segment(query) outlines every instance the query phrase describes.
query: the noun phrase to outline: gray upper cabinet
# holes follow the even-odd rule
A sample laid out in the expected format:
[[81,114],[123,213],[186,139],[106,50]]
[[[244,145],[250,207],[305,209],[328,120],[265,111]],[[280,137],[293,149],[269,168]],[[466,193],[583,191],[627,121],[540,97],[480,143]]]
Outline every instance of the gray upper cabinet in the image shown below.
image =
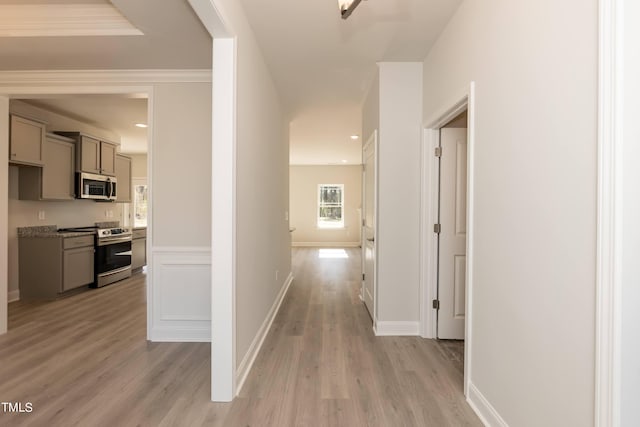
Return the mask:
[[116,176],[115,166],[116,160],[117,144],[99,139],[79,132],[56,132],[57,134],[72,138],[76,141],[77,151],[77,156],[76,171],[111,176]]
[[42,166],[44,162],[44,143],[46,131],[45,127],[45,123],[25,118],[15,115],[11,115],[10,120],[10,146],[9,159],[10,163],[39,166]]
[[112,176],[116,176],[116,159],[117,145],[106,141],[100,141],[101,163],[101,174],[106,175]]
[[117,183],[117,198],[116,202],[131,202],[131,191],[132,187],[131,182],[131,158],[117,153],[115,160],[115,168]]
[[30,167],[21,167],[19,172],[20,176],[19,198],[23,200],[74,200],[75,144],[71,139],[53,134],[47,134],[45,139],[43,160],[44,164],[42,168]]

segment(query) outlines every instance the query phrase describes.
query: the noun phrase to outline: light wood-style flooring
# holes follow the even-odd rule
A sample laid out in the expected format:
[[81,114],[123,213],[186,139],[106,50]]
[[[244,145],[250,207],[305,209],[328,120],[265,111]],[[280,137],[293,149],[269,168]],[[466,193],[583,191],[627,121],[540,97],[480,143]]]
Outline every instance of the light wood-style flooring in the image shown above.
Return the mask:
[[210,403],[210,346],[206,343],[149,343],[145,340],[146,328],[145,281],[144,274],[101,289],[86,291],[54,302],[33,304],[19,302],[10,304],[9,333],[0,337],[0,402],[33,402],[33,413],[8,414],[0,412],[0,426],[412,426],[481,426],[480,422],[465,401],[462,392],[462,345],[457,342],[440,342],[411,337],[374,337],[369,316],[359,299],[360,251],[346,248],[347,259],[319,258],[318,248],[294,249],[293,265],[295,278],[242,390],[232,404]]

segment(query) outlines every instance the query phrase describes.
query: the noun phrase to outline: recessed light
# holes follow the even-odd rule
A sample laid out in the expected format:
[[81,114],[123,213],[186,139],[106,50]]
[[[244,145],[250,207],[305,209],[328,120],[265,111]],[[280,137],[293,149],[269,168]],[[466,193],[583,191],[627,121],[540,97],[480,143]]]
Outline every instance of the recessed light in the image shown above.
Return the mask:
[[343,159],[342,162],[344,163],[348,163],[346,162],[348,161]]
[[357,135],[351,135],[351,137],[349,137],[353,140],[355,140],[359,139],[359,136]]
[[142,123],[136,123],[135,126],[141,128],[147,128],[148,126],[146,124]]

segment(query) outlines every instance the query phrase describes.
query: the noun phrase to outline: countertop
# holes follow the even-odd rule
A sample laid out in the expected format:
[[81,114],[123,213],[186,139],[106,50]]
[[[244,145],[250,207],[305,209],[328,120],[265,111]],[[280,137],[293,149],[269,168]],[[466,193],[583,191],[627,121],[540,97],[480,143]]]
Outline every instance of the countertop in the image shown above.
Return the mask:
[[78,237],[96,234],[92,231],[73,232],[69,231],[63,232],[57,232],[57,225],[47,225],[45,226],[18,227],[17,231],[18,233],[18,237],[26,237],[49,238],[65,238]]

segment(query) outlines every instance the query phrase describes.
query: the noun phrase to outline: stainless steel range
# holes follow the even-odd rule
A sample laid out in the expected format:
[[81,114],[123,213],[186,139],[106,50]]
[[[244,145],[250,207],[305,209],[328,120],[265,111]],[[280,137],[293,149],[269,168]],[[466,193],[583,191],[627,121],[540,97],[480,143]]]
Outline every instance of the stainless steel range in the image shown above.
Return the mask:
[[132,230],[128,228],[122,228],[118,227],[112,228],[84,227],[78,228],[68,228],[60,231],[95,231],[95,248],[94,265],[95,277],[94,282],[89,286],[94,288],[104,286],[129,277],[131,276],[132,236]]
[[127,278],[131,276],[132,236],[132,229],[124,228],[97,229],[96,236],[95,268],[96,274],[95,287],[100,287]]

